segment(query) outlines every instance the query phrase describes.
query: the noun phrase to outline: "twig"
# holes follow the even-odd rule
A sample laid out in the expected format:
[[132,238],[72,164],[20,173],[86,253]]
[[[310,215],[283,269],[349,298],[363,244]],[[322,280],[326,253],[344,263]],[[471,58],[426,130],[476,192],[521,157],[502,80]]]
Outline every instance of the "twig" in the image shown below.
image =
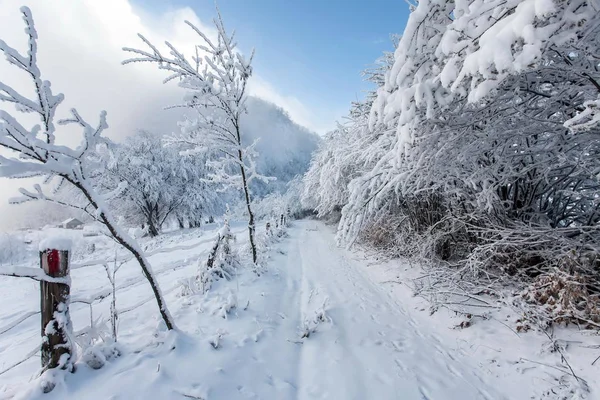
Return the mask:
[[202,397],[192,395],[181,392],[178,392],[178,393],[187,398],[199,400],[204,400],[204,398]]
[[525,361],[541,365],[555,369],[563,373],[567,372],[565,370],[555,366],[553,366],[549,364],[536,361],[521,357],[520,360],[521,361]]
[[508,325],[497,319],[493,317],[490,318],[500,323],[506,327],[510,330],[516,335],[520,338],[520,336],[517,331],[516,331],[513,329]]
[[561,356],[561,361],[565,361],[564,362],[567,366],[571,372],[572,375],[579,381],[587,384],[587,382],[586,382],[577,376],[564,355],[560,348],[560,347],[552,337],[544,330],[543,331],[544,333],[551,341],[554,347],[559,353]]

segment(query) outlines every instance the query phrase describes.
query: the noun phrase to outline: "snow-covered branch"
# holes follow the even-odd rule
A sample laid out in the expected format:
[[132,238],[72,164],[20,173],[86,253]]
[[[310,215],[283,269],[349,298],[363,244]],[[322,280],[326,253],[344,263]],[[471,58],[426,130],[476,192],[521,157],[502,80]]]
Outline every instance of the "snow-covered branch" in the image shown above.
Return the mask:
[[69,285],[71,284],[70,277],[61,277],[59,278],[51,277],[44,272],[41,268],[26,267],[8,266],[0,268],[0,275],[12,277],[19,277],[32,279],[38,281],[42,281],[54,283],[59,283]]

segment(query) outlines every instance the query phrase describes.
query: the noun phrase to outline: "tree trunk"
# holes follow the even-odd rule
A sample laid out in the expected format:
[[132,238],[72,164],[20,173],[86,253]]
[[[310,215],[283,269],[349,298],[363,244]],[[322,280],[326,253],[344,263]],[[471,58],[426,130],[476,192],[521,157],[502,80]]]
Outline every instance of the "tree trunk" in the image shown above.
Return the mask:
[[147,226],[149,226],[149,228],[148,232],[150,237],[155,237],[159,235],[158,231],[154,225],[154,224],[151,223]]
[[242,151],[238,149],[238,156],[240,163],[240,169],[242,178],[245,197],[246,204],[249,217],[248,225],[249,237],[253,260],[253,264],[257,264],[257,252],[254,237],[255,228],[254,215],[251,209],[251,203],[249,191],[244,164],[243,165],[243,160]]
[[153,220],[152,216],[149,216],[147,219],[148,233],[150,237],[155,237],[159,235],[159,232],[154,221]]
[[100,208],[98,204],[98,200],[92,196],[93,189],[88,189],[82,182],[76,182],[64,177],[71,183],[80,190],[95,209],[101,211],[98,218],[107,228],[115,240],[126,249],[131,252],[134,257],[138,262],[142,270],[143,274],[149,283],[158,305],[161,316],[168,330],[175,329],[175,325],[167,307],[157,282],[154,277],[152,271],[151,266],[143,255],[142,251],[138,246],[137,242],[124,232],[119,233],[117,226],[112,217],[105,208]]
[[[164,299],[156,281],[151,271],[151,267],[149,263],[138,248],[129,242],[127,237],[123,238],[116,231],[109,223],[105,224],[115,239],[120,244],[133,254],[134,258],[138,261],[144,275],[150,284],[152,290],[158,304],[160,313],[168,329],[171,330],[175,328],[175,326],[171,316],[166,306]],[[106,220],[106,216],[103,214],[103,220]]]

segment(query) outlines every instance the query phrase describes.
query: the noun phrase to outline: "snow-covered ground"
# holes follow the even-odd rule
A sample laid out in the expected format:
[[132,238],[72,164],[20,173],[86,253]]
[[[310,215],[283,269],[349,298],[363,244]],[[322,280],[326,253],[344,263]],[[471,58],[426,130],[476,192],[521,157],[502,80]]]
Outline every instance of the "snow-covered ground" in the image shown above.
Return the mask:
[[[59,384],[50,394],[41,394],[39,380],[31,379],[39,369],[38,355],[0,375],[0,398],[87,399],[423,399],[501,399],[562,398],[597,398],[599,383],[597,371],[590,364],[600,353],[599,349],[584,351],[573,345],[566,354],[576,375],[586,380],[592,393],[577,392],[578,383],[570,382],[557,352],[541,352],[545,337],[536,333],[516,334],[505,321],[486,320],[464,329],[455,329],[462,319],[441,311],[430,316],[425,300],[414,297],[408,285],[399,284],[419,271],[397,261],[376,264],[363,253],[336,248],[332,229],[317,221],[295,221],[283,240],[273,244],[261,275],[243,269],[233,281],[219,281],[207,295],[183,294],[181,281],[196,274],[198,257],[204,259],[210,246],[212,232],[171,232],[149,247],[150,258],[179,330],[166,333],[158,318],[150,290],[134,263],[128,263],[117,273],[117,306],[120,311],[119,344],[120,357],[111,359],[102,369],[94,370],[80,362],[76,372],[59,374]],[[39,283],[0,276],[0,293],[12,300],[0,309],[0,371],[22,359],[39,345],[39,314],[33,314],[39,307]],[[103,268],[81,259],[73,273],[73,300],[90,298],[109,285]],[[91,313],[87,304],[74,303],[71,310],[76,331],[88,327]],[[108,315],[108,300],[93,305],[94,318]],[[247,239],[242,225],[233,226],[240,245]],[[26,321],[11,327],[28,314]],[[569,394],[565,387],[576,390]]]

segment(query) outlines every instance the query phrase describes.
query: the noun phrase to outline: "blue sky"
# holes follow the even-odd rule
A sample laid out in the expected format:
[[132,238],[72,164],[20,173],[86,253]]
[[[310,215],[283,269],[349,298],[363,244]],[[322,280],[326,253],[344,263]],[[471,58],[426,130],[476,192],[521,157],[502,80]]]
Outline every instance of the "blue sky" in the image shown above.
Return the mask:
[[[401,33],[408,16],[408,4],[401,0],[302,0],[298,1],[280,0],[220,0],[219,5],[228,29],[237,29],[239,47],[245,52],[256,47],[255,71],[284,95],[296,96],[325,125],[333,127],[335,121],[347,111],[350,101],[362,96],[362,91],[370,87],[361,80],[360,71],[371,64],[386,50],[391,50],[390,33]],[[187,6],[193,9],[202,21],[208,22],[214,15],[214,0],[133,0],[132,4],[151,13],[162,13],[171,9]]]

